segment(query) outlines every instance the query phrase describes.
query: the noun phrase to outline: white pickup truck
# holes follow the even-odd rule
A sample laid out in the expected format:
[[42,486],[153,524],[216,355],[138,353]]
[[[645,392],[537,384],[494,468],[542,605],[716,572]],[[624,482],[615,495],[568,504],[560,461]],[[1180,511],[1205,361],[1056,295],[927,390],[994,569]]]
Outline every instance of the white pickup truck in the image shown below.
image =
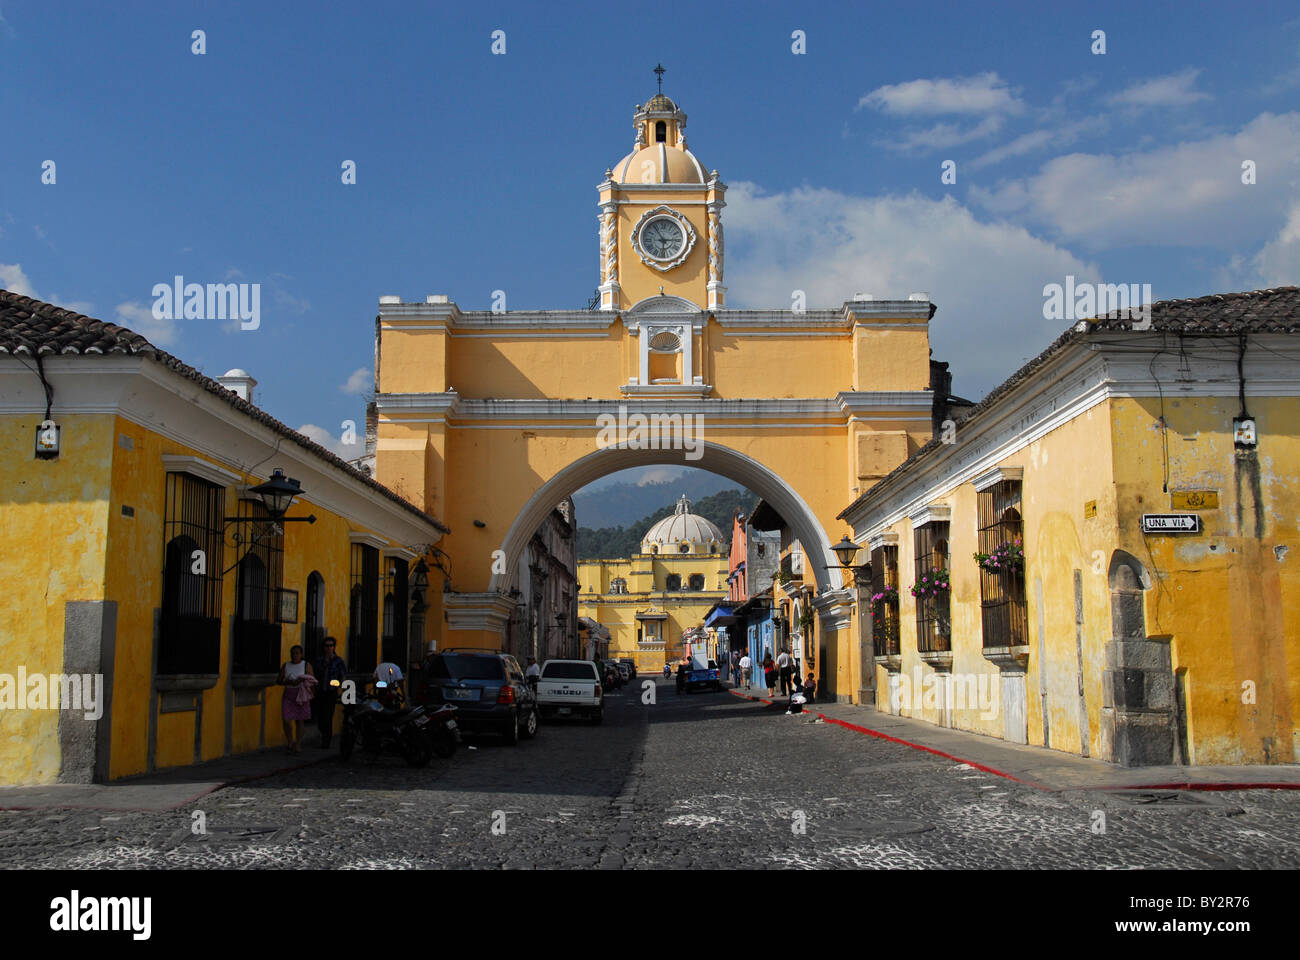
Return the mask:
[[598,724],[603,718],[603,690],[594,662],[585,660],[556,660],[547,660],[542,667],[536,690],[536,696],[539,715],[544,719],[560,716],[584,716]]

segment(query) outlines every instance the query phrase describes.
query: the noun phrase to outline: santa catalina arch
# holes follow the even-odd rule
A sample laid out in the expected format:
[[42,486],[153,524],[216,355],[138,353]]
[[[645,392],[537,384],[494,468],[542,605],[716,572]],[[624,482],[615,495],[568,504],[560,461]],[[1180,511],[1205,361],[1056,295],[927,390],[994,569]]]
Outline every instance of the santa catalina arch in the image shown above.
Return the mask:
[[[847,638],[849,596],[828,546],[845,531],[835,515],[929,439],[933,429],[929,325],[935,309],[924,294],[886,300],[848,290],[841,305],[825,309],[728,308],[724,268],[725,184],[687,149],[685,112],[661,93],[635,109],[632,149],[611,166],[594,159],[599,293],[589,310],[468,311],[443,294],[416,303],[382,296],[376,328],[375,470],[377,479],[448,522],[452,531],[440,544],[450,576],[443,600],[446,646],[497,646],[510,613],[512,577],[528,539],[559,500],[601,476],[627,467],[680,462],[728,476],[759,494],[780,513],[809,555],[817,582],[822,629],[830,657]],[[648,443],[633,434],[638,424],[658,424],[665,434]],[[612,422],[635,426],[612,438]]]

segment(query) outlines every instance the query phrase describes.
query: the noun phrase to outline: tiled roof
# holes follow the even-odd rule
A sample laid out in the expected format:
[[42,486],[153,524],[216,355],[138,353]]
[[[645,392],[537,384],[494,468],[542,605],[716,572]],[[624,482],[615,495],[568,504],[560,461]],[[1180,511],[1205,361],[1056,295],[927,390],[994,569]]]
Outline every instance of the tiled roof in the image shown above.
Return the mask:
[[448,527],[388,488],[361,473],[335,454],[244,400],[215,381],[150,343],[146,338],[120,325],[99,320],[0,288],[0,354],[43,356],[72,354],[81,355],[133,355],[151,359],[179,375],[200,385],[247,416],[292,441],[315,456],[347,474],[349,478],[374,490],[446,533],[450,532]]
[[[1154,331],[1193,336],[1235,336],[1266,333],[1300,333],[1300,286],[1288,286],[1246,292],[1219,294],[1196,298],[1158,301],[1151,304],[1149,329],[1133,330],[1134,323],[1146,324],[1144,319],[1120,318],[1116,311],[1100,318],[1072,325],[1044,350],[992,390],[962,417],[961,423],[968,423],[996,404],[1050,361],[1068,345],[1099,333],[1141,336]],[[858,497],[836,517],[842,519],[876,490],[912,468],[944,444],[936,437]]]

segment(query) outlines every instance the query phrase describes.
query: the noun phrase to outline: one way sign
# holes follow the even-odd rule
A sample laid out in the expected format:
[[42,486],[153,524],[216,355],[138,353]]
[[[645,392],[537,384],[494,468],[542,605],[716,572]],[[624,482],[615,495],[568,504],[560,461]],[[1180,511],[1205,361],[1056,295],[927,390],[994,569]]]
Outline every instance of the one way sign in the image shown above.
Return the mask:
[[1143,533],[1201,533],[1201,518],[1198,514],[1190,513],[1181,513],[1177,514],[1142,514],[1141,523]]

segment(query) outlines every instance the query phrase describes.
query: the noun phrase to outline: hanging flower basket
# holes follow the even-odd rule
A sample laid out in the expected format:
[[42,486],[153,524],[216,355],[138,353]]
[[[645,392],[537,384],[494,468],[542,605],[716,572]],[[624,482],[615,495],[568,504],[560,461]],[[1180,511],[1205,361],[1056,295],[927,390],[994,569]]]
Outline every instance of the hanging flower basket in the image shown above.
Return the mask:
[[1011,542],[1005,542],[997,545],[991,553],[974,553],[974,558],[981,568],[992,573],[1003,573],[1023,570],[1025,561],[1022,540],[1018,538]]
[[910,587],[911,595],[916,598],[934,597],[947,594],[950,589],[948,569],[933,569]]
[[888,603],[897,603],[899,596],[898,588],[894,586],[887,586],[880,592],[876,593],[871,596],[871,603],[883,602]]

